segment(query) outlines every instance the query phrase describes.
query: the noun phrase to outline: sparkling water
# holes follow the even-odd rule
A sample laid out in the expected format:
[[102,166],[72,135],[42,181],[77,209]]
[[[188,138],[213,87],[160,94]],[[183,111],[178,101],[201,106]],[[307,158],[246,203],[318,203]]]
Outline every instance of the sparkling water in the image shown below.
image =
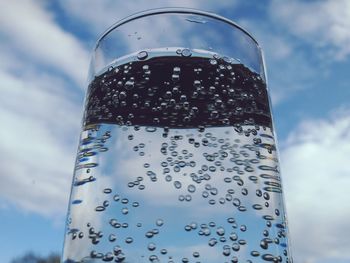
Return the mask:
[[63,262],[200,262],[204,263],[233,262],[290,262],[287,235],[287,229],[275,142],[265,82],[260,76],[235,60],[206,51],[168,48],[164,49],[143,51],[127,56],[113,64],[91,81],[87,95],[83,127],[77,157],[67,223]]

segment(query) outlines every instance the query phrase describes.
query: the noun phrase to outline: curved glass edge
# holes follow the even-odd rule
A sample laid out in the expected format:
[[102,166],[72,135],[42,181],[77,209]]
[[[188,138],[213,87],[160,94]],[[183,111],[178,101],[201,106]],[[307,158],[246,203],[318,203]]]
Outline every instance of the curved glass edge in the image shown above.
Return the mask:
[[96,42],[94,49],[95,50],[98,48],[99,44],[103,39],[105,37],[112,31],[116,28],[128,22],[144,17],[155,15],[171,13],[176,14],[176,13],[181,14],[191,14],[204,16],[212,18],[226,23],[230,25],[235,27],[250,37],[261,51],[259,44],[255,38],[245,29],[233,21],[224,17],[210,12],[202,11],[197,9],[189,8],[170,7],[168,8],[161,8],[151,9],[135,13],[120,20],[107,29],[98,39]]
[[106,37],[113,31],[117,28],[127,23],[144,17],[157,15],[164,14],[186,14],[202,16],[217,20],[225,23],[237,29],[247,36],[252,40],[258,50],[259,54],[260,66],[260,72],[258,72],[267,85],[267,79],[264,55],[262,49],[257,41],[250,32],[233,21],[229,19],[211,12],[204,11],[192,8],[176,7],[169,7],[165,8],[160,8],[150,9],[132,14],[118,21],[112,25],[105,31],[102,33],[96,42],[93,49],[94,55],[92,55],[89,68],[88,78],[96,74],[95,73],[92,66],[95,64],[95,55],[104,39]]

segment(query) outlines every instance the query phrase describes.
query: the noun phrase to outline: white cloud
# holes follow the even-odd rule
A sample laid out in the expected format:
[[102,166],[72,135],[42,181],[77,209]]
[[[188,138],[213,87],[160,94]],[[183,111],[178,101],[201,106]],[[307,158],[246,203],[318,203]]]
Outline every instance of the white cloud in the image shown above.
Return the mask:
[[265,59],[268,84],[273,105],[277,105],[290,98],[299,91],[313,87],[313,79],[319,71],[318,70],[317,65],[312,65],[310,61],[305,58],[305,54],[296,48],[296,43],[285,34],[275,33],[270,23],[266,24],[259,23],[260,21],[242,19],[237,22],[250,30],[257,40],[263,51]]
[[346,0],[330,1],[332,0],[320,1],[304,1],[296,0],[294,1],[289,1],[288,3],[280,1],[272,1],[270,7],[270,14],[274,19],[275,22],[287,28],[289,32],[305,40],[310,43],[315,47],[325,47],[330,49],[332,51],[328,55],[333,56],[334,59],[339,60],[345,59],[350,53],[350,2]]
[[38,213],[47,216],[63,216],[65,212],[74,163],[74,156],[80,120],[79,116],[80,108],[73,100],[64,93],[67,88],[62,81],[54,77],[35,72],[22,77],[15,76],[5,71],[0,71],[1,86],[0,109],[0,122],[4,124],[0,132],[0,146],[1,162],[0,177],[2,182],[0,186],[0,196],[15,205],[24,210]]
[[65,216],[73,169],[81,116],[81,91],[68,84],[66,76],[82,87],[86,76],[88,64],[88,56],[86,50],[76,37],[62,29],[42,1],[22,1],[0,2],[0,36],[3,40],[0,45],[1,58],[0,65],[0,121],[3,125],[0,134],[1,138],[0,145],[1,162],[0,177],[2,182],[0,186],[1,207],[5,208],[13,204],[22,210],[55,218]]
[[0,35],[3,39],[3,46],[8,47],[8,49],[15,50],[21,55],[22,63],[29,63],[26,65],[33,65],[33,62],[47,66],[64,73],[69,77],[75,81],[82,87],[86,78],[89,57],[88,53],[78,39],[71,34],[63,30],[55,21],[53,15],[46,10],[42,1],[36,1],[28,0],[20,1],[16,0],[14,1],[0,1],[0,20],[1,26],[0,31]]
[[317,69],[310,62],[306,61],[304,55],[296,52],[294,52],[291,55],[281,60],[279,59],[277,60],[272,57],[268,56],[266,58],[266,63],[268,84],[271,92],[272,103],[276,105],[280,104],[294,96],[299,92],[303,90],[311,88],[315,88],[315,82],[314,77],[318,74]]
[[282,171],[284,182],[292,240],[296,262],[321,262],[321,260],[331,260],[328,262],[337,262],[334,260],[350,260],[349,248],[350,244],[348,237],[350,230],[348,222],[350,217],[350,208],[348,187],[350,183],[350,169],[348,165],[348,157],[350,153],[350,118],[348,113],[334,113],[330,119],[304,121],[297,130],[291,133],[282,150]]
[[268,55],[271,60],[284,60],[291,56],[294,52],[294,48],[293,43],[287,40],[287,38],[283,35],[275,33],[271,31],[271,26],[268,24],[262,24],[258,21],[245,19],[239,19],[238,23],[249,30],[253,35],[256,39],[266,55]]

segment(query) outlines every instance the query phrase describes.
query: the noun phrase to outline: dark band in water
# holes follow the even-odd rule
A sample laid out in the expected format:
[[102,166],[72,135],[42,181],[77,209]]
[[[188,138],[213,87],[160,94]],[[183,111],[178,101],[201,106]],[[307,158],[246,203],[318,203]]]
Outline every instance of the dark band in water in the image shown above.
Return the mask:
[[137,60],[114,67],[109,68],[106,72],[96,77],[89,86],[84,117],[84,125],[107,123],[113,123],[121,125],[129,125],[150,126],[174,128],[189,128],[226,126],[255,125],[271,127],[271,119],[266,86],[259,76],[241,64],[234,64],[223,58],[215,58],[172,56],[159,56],[144,60]]

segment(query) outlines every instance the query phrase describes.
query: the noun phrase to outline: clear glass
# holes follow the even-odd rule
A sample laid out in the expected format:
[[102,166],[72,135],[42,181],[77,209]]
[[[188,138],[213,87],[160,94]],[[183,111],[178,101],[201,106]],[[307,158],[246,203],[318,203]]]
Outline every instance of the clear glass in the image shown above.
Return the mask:
[[136,14],[122,20],[106,31],[97,42],[91,61],[82,130],[75,168],[68,213],[62,262],[200,262],[204,263],[233,262],[292,262],[289,248],[288,235],[276,145],[261,49],[254,38],[246,31],[228,19],[213,14],[191,9],[157,9]]

